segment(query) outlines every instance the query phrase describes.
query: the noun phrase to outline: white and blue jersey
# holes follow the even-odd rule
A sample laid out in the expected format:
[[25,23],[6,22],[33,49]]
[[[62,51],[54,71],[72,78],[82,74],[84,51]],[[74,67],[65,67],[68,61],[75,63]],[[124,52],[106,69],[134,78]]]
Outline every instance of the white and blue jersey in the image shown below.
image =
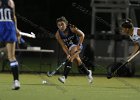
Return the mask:
[[133,34],[134,35],[130,36],[130,38],[134,43],[138,43],[140,47],[140,36],[138,34],[138,29],[140,29],[140,28],[134,27]]
[[77,45],[79,40],[79,36],[78,38],[77,34],[73,33],[69,27],[67,27],[67,30],[68,34],[67,35],[63,32],[59,30],[58,30],[61,38],[66,46],[69,48],[73,45]]
[[13,13],[13,9],[9,6],[8,5],[8,1],[10,0],[1,0],[2,4],[0,6],[0,42],[16,42],[17,41],[16,32],[15,24],[13,20],[14,19],[13,16],[14,18]]

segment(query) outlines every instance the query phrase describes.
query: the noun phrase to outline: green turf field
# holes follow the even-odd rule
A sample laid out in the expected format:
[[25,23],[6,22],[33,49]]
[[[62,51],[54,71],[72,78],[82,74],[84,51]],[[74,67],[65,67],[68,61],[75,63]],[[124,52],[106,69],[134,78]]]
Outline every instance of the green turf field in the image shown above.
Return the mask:
[[[11,84],[12,78],[11,74],[6,74],[0,74],[0,100],[139,100],[140,98],[140,78],[113,78],[109,80],[105,77],[101,76],[94,76],[94,84],[90,85],[87,81],[86,77],[84,76],[70,76],[65,84],[61,84],[57,79],[59,76],[57,75],[50,78],[49,78],[43,74],[40,75],[36,74],[22,74],[20,75],[21,83],[21,89],[17,91],[15,90],[11,90]],[[49,84],[42,84],[42,78],[45,79],[47,79],[48,83]]]

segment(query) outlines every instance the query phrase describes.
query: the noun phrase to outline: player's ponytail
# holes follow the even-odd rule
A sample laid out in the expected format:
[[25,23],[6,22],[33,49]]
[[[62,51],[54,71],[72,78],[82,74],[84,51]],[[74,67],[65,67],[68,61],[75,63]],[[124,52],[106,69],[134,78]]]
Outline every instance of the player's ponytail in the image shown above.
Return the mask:
[[129,29],[133,28],[133,24],[131,19],[127,18],[121,25],[121,27],[125,28],[129,28]]

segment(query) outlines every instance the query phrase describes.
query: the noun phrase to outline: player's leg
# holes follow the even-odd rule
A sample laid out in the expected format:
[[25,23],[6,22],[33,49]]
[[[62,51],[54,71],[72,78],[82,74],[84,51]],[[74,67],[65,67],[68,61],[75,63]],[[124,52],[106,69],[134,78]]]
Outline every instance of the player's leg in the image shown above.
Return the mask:
[[8,56],[8,58],[10,62],[10,66],[13,76],[14,83],[13,88],[14,89],[16,90],[20,88],[19,76],[18,65],[19,67],[18,62],[15,57],[15,43],[7,43],[6,45]]
[[71,58],[75,55],[75,53],[77,57],[79,54],[76,54],[77,51],[77,47],[75,46],[73,46],[70,51],[71,59],[66,63],[64,70],[64,75],[66,79],[72,67],[72,63],[75,58]]
[[59,77],[58,80],[63,83],[65,83],[65,82],[70,71],[72,67],[72,62],[68,61],[65,65],[64,69],[63,76]]
[[78,66],[81,72],[82,72],[88,76],[88,79],[89,83],[92,83],[93,79],[92,75],[92,71],[87,69],[85,66],[86,65],[82,62],[80,57],[78,56],[74,59],[76,59]]
[[[65,65],[64,69],[63,76],[59,77],[58,80],[63,83],[65,83],[66,80],[70,71],[72,67],[72,63],[74,59],[75,58],[68,60],[66,64]],[[72,45],[74,46],[70,47],[70,52],[69,50],[71,57],[74,56],[75,52],[76,54],[77,49],[76,45]]]

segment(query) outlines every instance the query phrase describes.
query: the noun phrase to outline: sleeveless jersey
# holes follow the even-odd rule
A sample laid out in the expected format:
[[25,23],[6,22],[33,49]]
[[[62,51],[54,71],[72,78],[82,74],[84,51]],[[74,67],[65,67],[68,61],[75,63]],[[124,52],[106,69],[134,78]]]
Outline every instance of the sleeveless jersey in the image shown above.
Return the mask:
[[77,45],[79,40],[79,36],[78,38],[77,34],[73,33],[70,29],[70,27],[67,27],[67,30],[68,34],[66,36],[65,33],[59,30],[58,29],[59,33],[59,34],[65,45],[69,48],[71,45],[76,44]]
[[134,27],[133,34],[134,35],[130,36],[130,39],[134,42],[139,44],[140,46],[140,36],[138,34],[138,29],[140,29],[140,28]]
[[0,21],[12,21],[13,19],[13,10],[10,6],[9,8],[8,1],[10,0],[1,0],[2,4],[0,7]]
[[10,0],[0,0],[2,3],[0,6],[0,42],[16,42],[17,41],[16,32],[15,24],[13,20],[14,19],[13,12],[13,8],[12,8],[8,5],[8,1]]

